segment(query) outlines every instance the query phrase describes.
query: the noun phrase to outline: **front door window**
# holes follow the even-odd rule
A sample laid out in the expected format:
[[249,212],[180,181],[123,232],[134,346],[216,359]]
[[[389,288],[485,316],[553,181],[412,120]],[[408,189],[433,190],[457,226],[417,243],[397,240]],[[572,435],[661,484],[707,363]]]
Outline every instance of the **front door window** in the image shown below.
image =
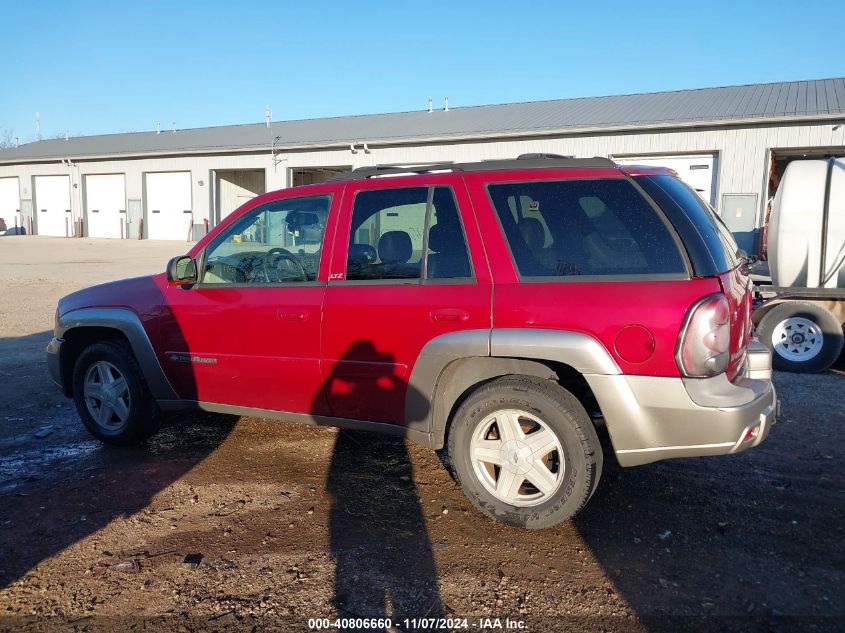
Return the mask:
[[200,283],[230,285],[236,284],[257,285],[316,281],[331,196],[325,195],[277,200],[258,207],[240,217],[224,230],[207,248]]

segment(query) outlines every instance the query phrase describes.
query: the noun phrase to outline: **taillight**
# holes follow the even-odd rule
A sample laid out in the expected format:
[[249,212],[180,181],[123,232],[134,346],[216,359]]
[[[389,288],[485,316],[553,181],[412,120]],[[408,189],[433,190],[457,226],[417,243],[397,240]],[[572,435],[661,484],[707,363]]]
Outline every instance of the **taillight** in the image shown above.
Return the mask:
[[676,354],[676,360],[682,375],[690,377],[708,377],[717,375],[727,370],[729,359],[730,333],[730,308],[727,298],[722,294],[714,294],[701,299],[690,307],[679,336]]

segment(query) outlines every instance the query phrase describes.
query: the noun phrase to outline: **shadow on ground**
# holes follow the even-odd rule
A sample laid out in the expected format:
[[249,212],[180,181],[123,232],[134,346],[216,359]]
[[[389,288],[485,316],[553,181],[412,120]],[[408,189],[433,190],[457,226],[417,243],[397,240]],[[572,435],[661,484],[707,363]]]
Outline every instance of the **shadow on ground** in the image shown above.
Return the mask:
[[[442,615],[436,568],[409,457],[404,440],[351,430],[340,430],[337,435],[326,482],[332,505],[329,515],[329,548],[335,562],[334,606],[341,617],[392,618],[395,622],[407,618],[436,618]],[[378,352],[370,341],[356,341],[335,363],[315,399],[328,396],[333,412],[355,411],[372,407],[373,402],[390,403],[423,398],[396,373],[393,355]]]
[[[589,504],[573,523],[621,595],[650,631],[698,630],[835,630],[844,622],[845,560],[843,525],[835,518],[845,505],[845,476],[841,467],[842,449],[841,429],[845,421],[845,412],[837,407],[835,393],[841,386],[841,377],[829,373],[823,376],[776,376],[784,412],[767,441],[758,448],[739,455],[669,461],[623,470],[609,453],[602,482]],[[804,384],[824,402],[812,418],[806,412]],[[792,382],[792,389],[782,389],[784,378]]]
[[442,613],[435,564],[419,499],[412,478],[412,468],[403,440],[357,431],[342,430],[337,435],[327,486],[332,502],[329,518],[329,547],[335,563],[334,605],[340,617],[392,618],[397,622],[403,618],[440,617]]
[[[155,495],[183,476],[223,442],[237,421],[236,417],[205,414],[193,414],[169,419],[169,424],[143,446],[131,448],[115,448],[102,445],[92,439],[57,447],[52,458],[44,459],[45,450],[37,451],[31,456],[50,481],[49,487],[39,483],[39,475],[29,475],[17,485],[0,494],[0,523],[4,545],[0,550],[0,587],[8,585],[41,562],[100,529],[117,517],[130,516],[144,509]],[[20,460],[20,450],[15,453],[0,455],[0,461],[11,458]]]
[[41,562],[103,527],[116,517],[133,515],[146,507],[154,496],[200,462],[225,439],[237,421],[236,417],[204,414],[185,414],[162,418],[167,426],[143,445],[131,448],[116,448],[100,444],[85,431],[73,404],[50,379],[45,360],[44,349],[52,333],[48,331],[17,337],[0,337],[0,384],[3,388],[0,421],[5,422],[0,433],[0,525],[3,545],[0,549],[0,587],[5,587]]

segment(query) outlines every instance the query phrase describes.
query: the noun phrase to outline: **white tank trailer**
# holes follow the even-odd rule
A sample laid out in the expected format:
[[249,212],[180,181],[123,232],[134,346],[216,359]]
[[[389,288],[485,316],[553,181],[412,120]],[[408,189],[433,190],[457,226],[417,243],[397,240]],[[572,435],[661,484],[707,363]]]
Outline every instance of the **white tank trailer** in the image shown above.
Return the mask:
[[773,284],[758,286],[754,321],[759,339],[772,350],[774,367],[783,370],[804,372],[825,371],[838,360],[843,348],[843,323],[845,319],[845,158],[833,158],[826,160],[796,160],[787,165],[773,202],[768,231],[769,267]]

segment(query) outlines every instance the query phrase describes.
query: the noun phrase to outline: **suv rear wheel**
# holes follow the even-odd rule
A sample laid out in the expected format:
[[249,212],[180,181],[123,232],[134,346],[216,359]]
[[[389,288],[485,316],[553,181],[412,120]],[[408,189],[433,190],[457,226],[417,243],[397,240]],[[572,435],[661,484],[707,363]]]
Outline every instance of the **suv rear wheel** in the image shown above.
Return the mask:
[[594,427],[582,405],[570,392],[547,380],[521,376],[508,376],[488,383],[474,392],[457,411],[450,430],[448,448],[456,478],[468,499],[481,511],[496,520],[512,525],[534,529],[547,528],[572,518],[586,503],[595,489],[601,475],[602,451]]
[[159,423],[154,414],[152,402],[138,366],[128,346],[119,342],[107,341],[91,345],[83,350],[75,365],[73,376],[73,390],[76,407],[85,426],[94,436],[106,443],[116,445],[130,445],[138,443],[153,435],[158,429]]

